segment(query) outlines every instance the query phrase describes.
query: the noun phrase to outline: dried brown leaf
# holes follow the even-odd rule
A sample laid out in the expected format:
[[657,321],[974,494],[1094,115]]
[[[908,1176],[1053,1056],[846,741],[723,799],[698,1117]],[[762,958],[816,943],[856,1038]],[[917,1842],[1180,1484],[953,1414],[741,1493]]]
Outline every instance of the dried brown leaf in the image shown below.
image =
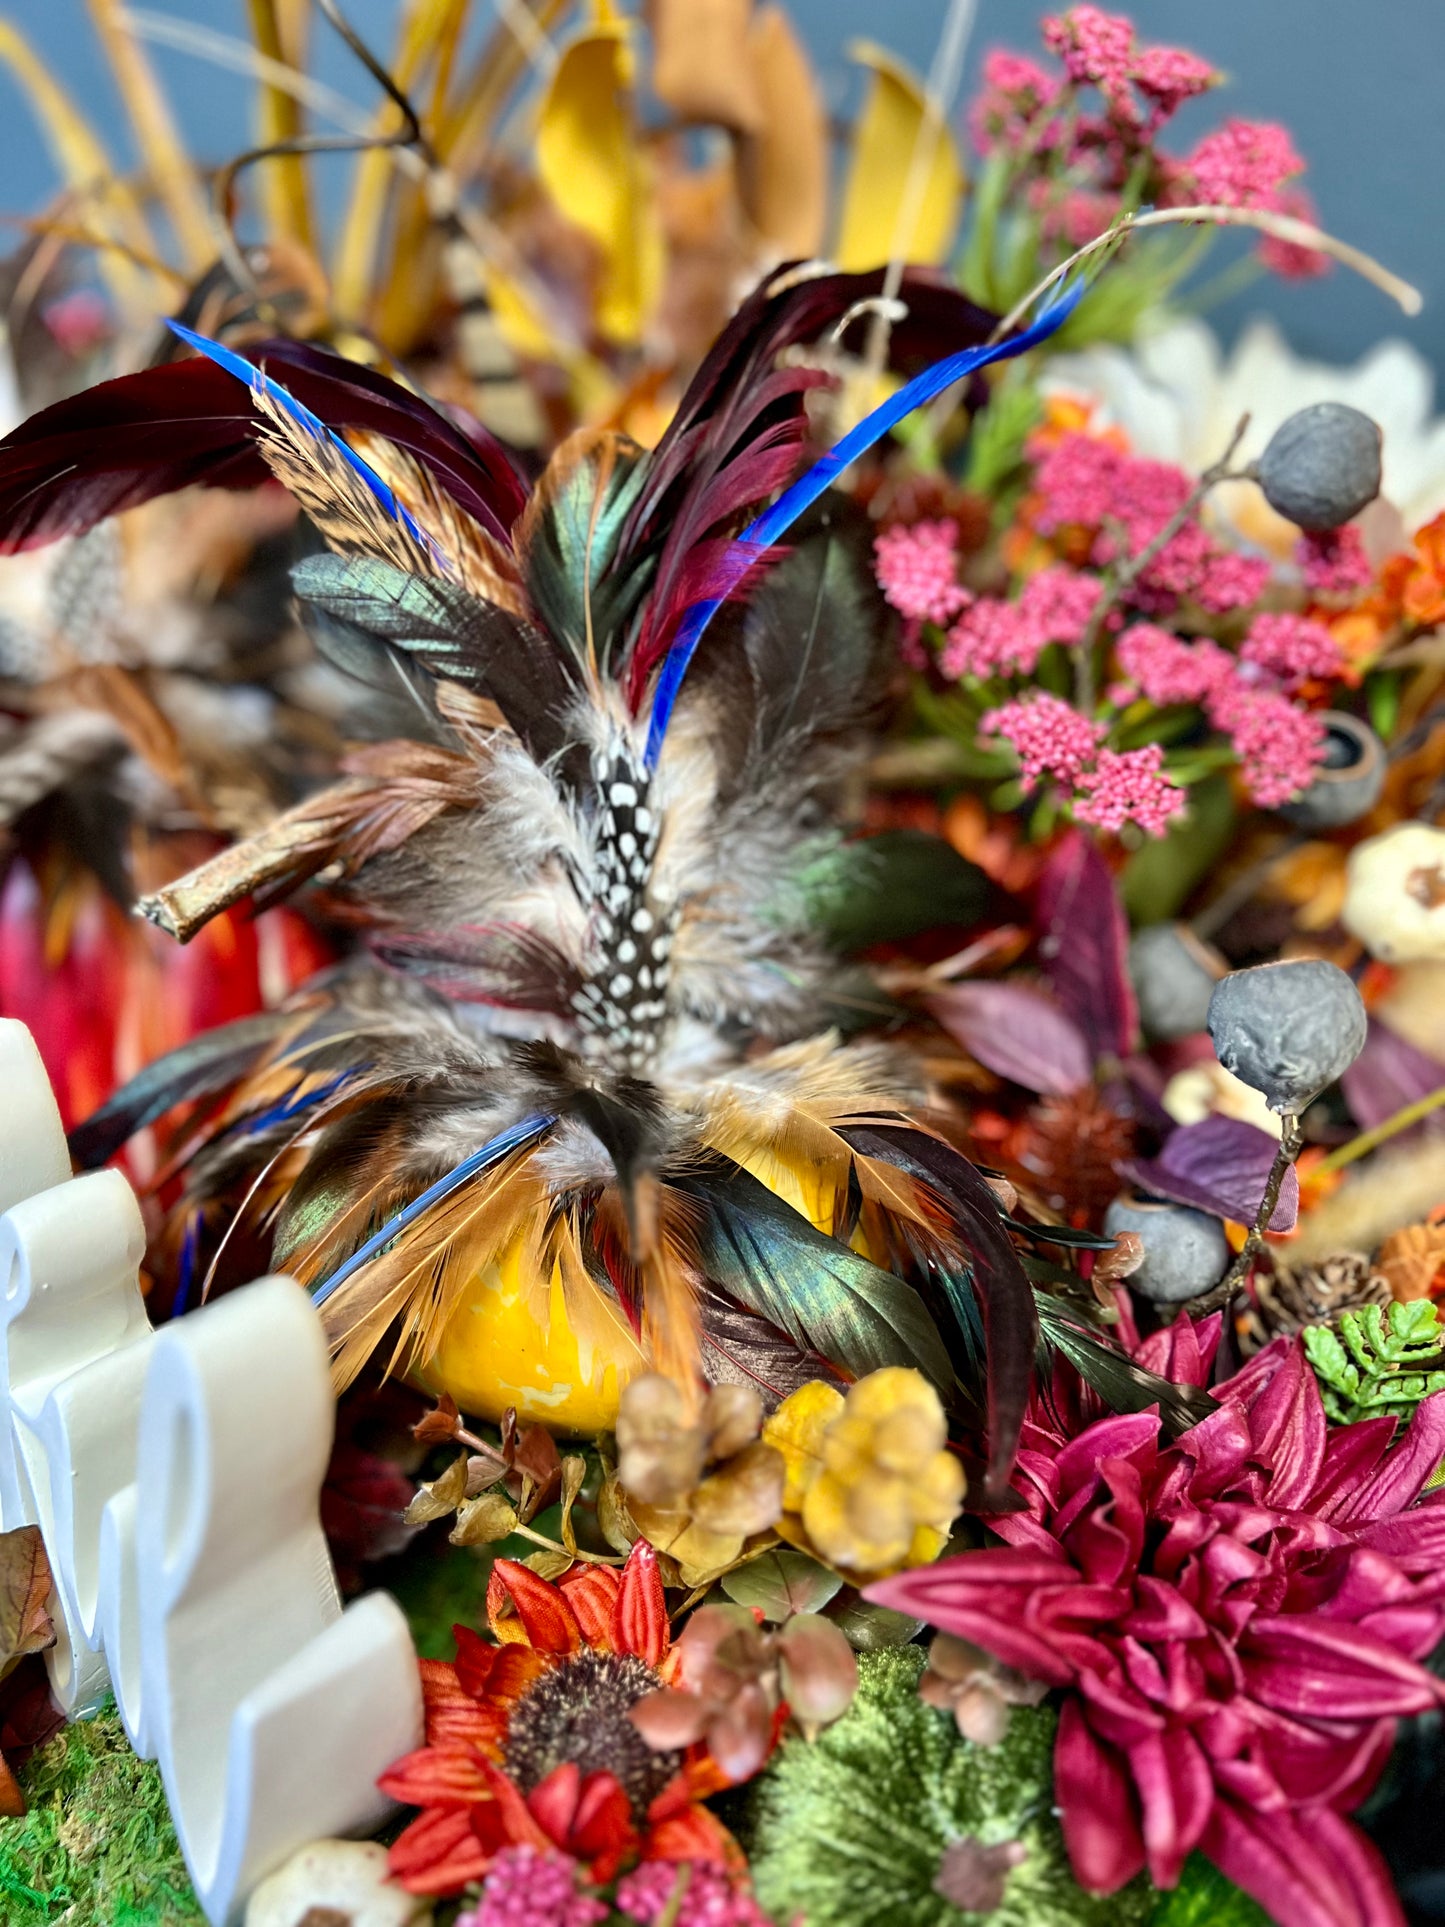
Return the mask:
[[0,1535],[0,1678],[24,1656],[45,1650],[55,1643],[55,1630],[47,1607],[53,1582],[40,1528],[30,1525]]
[[455,1439],[460,1423],[459,1409],[450,1394],[443,1393],[436,1406],[411,1428],[413,1437],[418,1443],[428,1446]]
[[654,50],[652,86],[659,99],[684,122],[720,125],[737,130],[755,130],[761,118],[758,84],[748,45],[753,0],[650,0],[648,15]]

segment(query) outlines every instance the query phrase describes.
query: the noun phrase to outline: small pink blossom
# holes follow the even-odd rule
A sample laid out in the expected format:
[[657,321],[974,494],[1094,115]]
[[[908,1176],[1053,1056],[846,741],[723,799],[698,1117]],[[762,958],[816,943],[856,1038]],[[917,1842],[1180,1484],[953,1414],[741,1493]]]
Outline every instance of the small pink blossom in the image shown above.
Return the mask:
[[484,1877],[479,1905],[460,1916],[455,1927],[594,1927],[609,1917],[608,1905],[578,1888],[579,1863],[561,1852],[520,1845],[503,1847],[493,1858]]
[[1153,624],[1139,623],[1127,630],[1115,646],[1119,666],[1151,702],[1160,705],[1202,702],[1208,694],[1235,673],[1232,658],[1210,641],[1188,642]]
[[1073,783],[1096,752],[1105,732],[1102,725],[1087,717],[1061,699],[1046,692],[1036,692],[986,713],[980,720],[980,734],[1004,736],[1019,757],[1024,788],[1034,789],[1047,773]]
[[1243,555],[1236,551],[1218,549],[1210,554],[1191,591],[1194,600],[1205,610],[1215,615],[1254,605],[1264,593],[1270,582],[1272,570],[1269,560]]
[[1040,648],[1052,643],[1075,644],[1083,639],[1103,588],[1099,579],[1061,565],[1053,565],[1040,570],[1024,586],[1018,604],[1021,619],[1039,640]]
[[1285,688],[1293,691],[1308,681],[1335,677],[1343,664],[1342,652],[1331,633],[1322,623],[1296,614],[1267,614],[1256,615],[1240,652],[1242,660],[1277,680]]
[[1097,527],[1109,512],[1121,463],[1125,459],[1108,443],[1079,431],[1068,431],[1040,455],[1033,482],[1041,503],[1034,520],[1040,532],[1047,535],[1065,526]]
[[938,661],[942,674],[953,681],[967,674],[985,679],[997,674],[1030,673],[1044,644],[1023,618],[1018,604],[995,598],[981,598],[974,602],[950,628]]
[[[770,1927],[750,1893],[734,1884],[723,1869],[701,1863],[679,1863],[655,1861],[644,1864],[618,1882],[617,1908],[624,1917],[651,1927],[666,1916],[678,1927]],[[673,1916],[667,1910],[685,1866],[688,1876],[679,1909]]]
[[1212,722],[1229,736],[1241,764],[1245,783],[1253,800],[1264,808],[1278,807],[1308,786],[1326,751],[1325,732],[1318,718],[1277,691],[1251,689],[1237,680],[1213,691],[1207,705]]
[[1135,63],[1132,77],[1137,88],[1155,103],[1155,115],[1149,131],[1153,133],[1186,101],[1217,85],[1223,76],[1207,62],[1185,49],[1156,45],[1142,50]]
[[1032,129],[1038,115],[1054,104],[1061,84],[1033,60],[1004,49],[994,49],[987,54],[983,68],[983,91],[970,111],[970,130],[979,152],[989,154],[997,148],[1012,149]]
[[1273,198],[1286,180],[1303,172],[1304,165],[1286,129],[1277,124],[1230,119],[1220,128],[1203,137],[1184,163],[1184,172],[1198,204],[1238,207],[1263,207],[1275,204]]
[[1317,595],[1340,596],[1354,593],[1368,586],[1372,579],[1373,572],[1359,529],[1351,523],[1336,530],[1304,534],[1296,546],[1294,556],[1301,568],[1307,588]]
[[1162,771],[1163,751],[1157,742],[1125,753],[1100,749],[1094,768],[1081,773],[1076,780],[1079,793],[1072,804],[1074,818],[1115,834],[1132,822],[1151,836],[1161,836],[1186,807],[1186,793]]
[[880,533],[874,540],[875,571],[886,599],[898,612],[913,621],[928,621],[944,627],[969,599],[956,580],[957,528],[947,519],[891,528]]
[[1110,14],[1093,5],[1078,5],[1059,16],[1045,17],[1042,28],[1045,44],[1060,57],[1071,81],[1095,85],[1121,117],[1131,122],[1138,116],[1129,89],[1135,62],[1134,26],[1127,16]]

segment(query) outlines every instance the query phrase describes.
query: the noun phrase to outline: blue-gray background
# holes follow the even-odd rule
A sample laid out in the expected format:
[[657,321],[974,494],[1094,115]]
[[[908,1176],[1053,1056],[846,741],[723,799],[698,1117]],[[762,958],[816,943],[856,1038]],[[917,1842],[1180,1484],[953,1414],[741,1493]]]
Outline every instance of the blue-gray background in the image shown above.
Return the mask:
[[[1308,184],[1330,231],[1367,248],[1423,289],[1427,308],[1409,322],[1378,292],[1338,269],[1323,281],[1289,287],[1264,279],[1212,317],[1229,334],[1252,312],[1274,312],[1297,350],[1339,360],[1353,359],[1383,333],[1404,333],[1445,373],[1445,106],[1445,0],[1139,0],[1130,10],[1145,38],[1187,45],[1226,70],[1228,89],[1184,110],[1174,140],[1181,147],[1226,113],[1284,121],[1309,164]],[[944,16],[943,0],[789,0],[837,108],[849,107],[857,83],[843,50],[854,36],[872,37],[926,69]],[[119,152],[124,150],[121,115],[83,0],[0,0]],[[158,47],[152,55],[170,87],[194,152],[218,160],[248,144],[246,81]],[[11,77],[0,74],[0,212],[38,208],[56,184],[52,166]],[[980,0],[969,65],[991,44],[1035,51],[1041,6],[1030,0]],[[245,33],[245,0],[150,0],[154,7],[231,32]],[[401,0],[349,0],[348,15],[378,48],[390,45]],[[358,102],[369,102],[368,83],[335,45],[319,45],[321,73]],[[318,44],[330,41],[328,30],[318,21]]]

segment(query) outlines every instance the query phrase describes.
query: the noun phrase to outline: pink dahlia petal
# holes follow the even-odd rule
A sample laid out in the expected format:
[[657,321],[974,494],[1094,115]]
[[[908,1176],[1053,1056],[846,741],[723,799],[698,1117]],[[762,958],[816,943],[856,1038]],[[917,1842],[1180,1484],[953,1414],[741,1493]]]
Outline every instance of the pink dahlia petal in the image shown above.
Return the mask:
[[1128,1762],[1140,1795],[1143,1812],[1143,1836],[1150,1876],[1157,1886],[1168,1888],[1177,1884],[1185,1859],[1198,1843],[1208,1823],[1214,1800],[1212,1771],[1189,1730],[1176,1727],[1133,1748]]
[[[1285,1813],[1254,1813],[1226,1803],[1218,1803],[1202,1843],[1205,1852],[1233,1882],[1258,1901],[1274,1919],[1294,1927],[1403,1927],[1404,1918],[1382,1862],[1362,1836],[1337,1817],[1312,1810],[1304,1827]],[[1328,1828],[1318,1827],[1316,1818],[1333,1822]]]
[[1257,1456],[1274,1471],[1270,1487],[1270,1503],[1281,1508],[1302,1507],[1309,1498],[1324,1461],[1326,1425],[1318,1384],[1301,1345],[1294,1346],[1253,1404],[1249,1415]]
[[1362,1720],[1405,1715],[1427,1710],[1442,1698],[1442,1686],[1424,1669],[1358,1625],[1294,1614],[1281,1618],[1254,1618],[1244,1641],[1245,1665],[1252,1696],[1281,1712],[1310,1720]]
[[1437,1392],[1418,1405],[1402,1443],[1391,1452],[1376,1472],[1356,1492],[1353,1503],[1340,1506],[1339,1520],[1361,1521],[1401,1512],[1414,1503],[1445,1457],[1445,1392]]
[[1136,1816],[1136,1805],[1127,1768],[1119,1752],[1097,1740],[1078,1701],[1069,1698],[1061,1711],[1054,1757],[1055,1793],[1060,1809],[1065,1842],[1076,1879],[1089,1891],[1112,1894],[1145,1867],[1144,1845]]

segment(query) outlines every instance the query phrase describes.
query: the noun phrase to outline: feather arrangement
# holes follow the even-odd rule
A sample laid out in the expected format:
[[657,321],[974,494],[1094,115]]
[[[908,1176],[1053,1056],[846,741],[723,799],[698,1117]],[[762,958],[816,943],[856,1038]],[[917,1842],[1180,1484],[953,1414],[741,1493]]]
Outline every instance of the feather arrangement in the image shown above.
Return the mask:
[[[485,432],[465,433],[383,377],[284,342],[240,355],[188,333],[201,358],[114,381],[42,414],[0,445],[0,506],[10,547],[85,527],[118,507],[199,479],[243,486],[265,465],[299,497],[330,548],[292,571],[301,612],[326,657],[366,679],[398,678],[416,697],[417,736],[356,754],[342,779],[142,905],[183,942],[245,894],[269,903],[318,876],[366,938],[364,951],[272,1014],[203,1039],[145,1072],[75,1133],[77,1158],[102,1163],[138,1128],[174,1111],[172,1240],[223,1280],[229,1252],[262,1242],[317,1298],[344,1385],[370,1357],[486,1417],[515,1408],[565,1430],[606,1427],[627,1379],[652,1366],[699,1398],[709,1378],[751,1381],[771,1404],[824,1362],[847,1380],[887,1365],[917,1366],[959,1412],[987,1410],[988,1490],[1000,1492],[1011,1464],[1038,1332],[1033,1291],[990,1188],[929,1120],[926,1079],[904,1051],[835,1036],[823,1014],[842,967],[812,919],[805,876],[838,841],[837,803],[877,699],[884,625],[861,531],[827,483],[911,408],[978,367],[1031,346],[1062,320],[1067,301],[1003,344],[966,347],[932,364],[798,480],[817,369],[779,357],[848,314],[878,278],[787,270],[751,296],[701,368],[656,449],[588,431],[562,445],[530,492]],[[988,321],[959,298],[954,322],[979,340]]]

